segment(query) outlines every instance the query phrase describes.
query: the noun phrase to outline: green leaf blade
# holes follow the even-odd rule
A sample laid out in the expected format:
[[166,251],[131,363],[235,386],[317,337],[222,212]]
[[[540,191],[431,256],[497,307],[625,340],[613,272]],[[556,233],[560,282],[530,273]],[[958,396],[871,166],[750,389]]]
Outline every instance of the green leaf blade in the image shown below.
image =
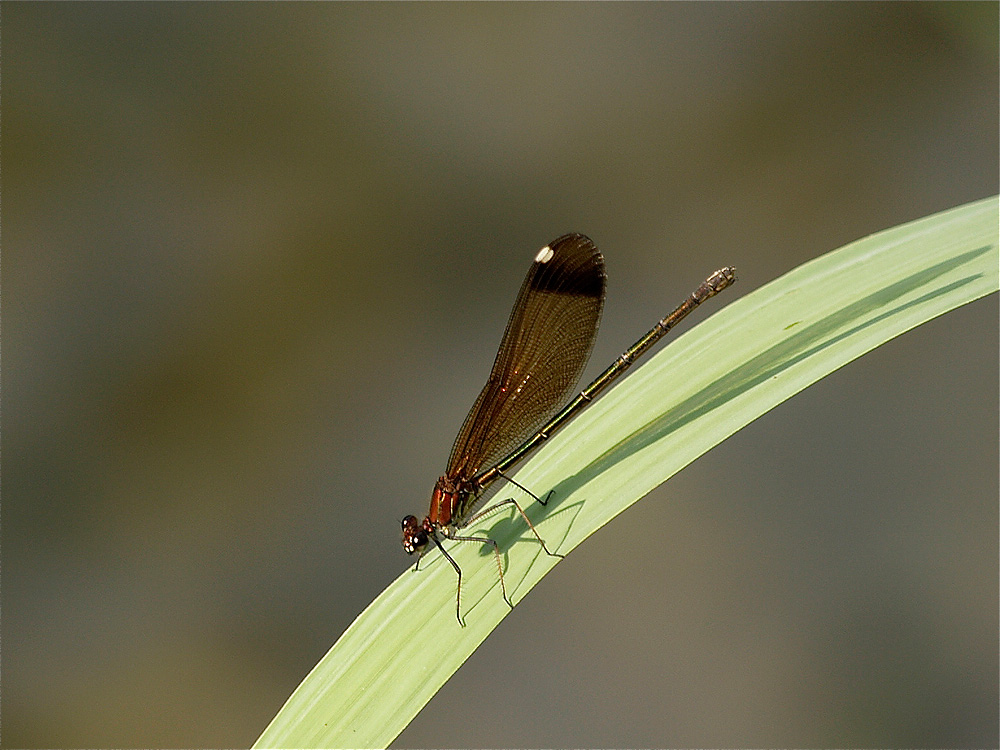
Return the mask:
[[[810,262],[739,299],[668,345],[572,422],[526,463],[515,478],[539,494],[555,490],[546,509],[535,503],[525,508],[549,548],[565,554],[660,483],[728,436],[809,385],[897,335],[957,307],[997,291],[1000,277],[997,197],[992,197],[869,236]],[[417,572],[406,570],[356,620],[294,692],[254,747],[383,747],[390,743],[510,610],[500,595],[493,554],[477,545],[451,543],[449,549],[463,570],[462,609],[468,627],[459,628],[454,612],[455,572],[437,552],[429,554]],[[559,561],[544,554],[516,514],[499,513],[476,525],[501,545],[508,591],[515,604]]]

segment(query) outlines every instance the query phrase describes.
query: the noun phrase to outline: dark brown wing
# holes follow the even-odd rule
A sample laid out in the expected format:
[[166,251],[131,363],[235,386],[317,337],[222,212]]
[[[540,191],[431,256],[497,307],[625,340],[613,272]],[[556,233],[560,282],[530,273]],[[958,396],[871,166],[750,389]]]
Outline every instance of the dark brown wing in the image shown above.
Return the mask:
[[580,234],[567,234],[555,240],[538,253],[520,290],[489,378],[466,419],[451,452],[447,472],[449,477],[469,479],[482,470],[491,467],[534,434],[563,406],[587,362],[595,339],[603,306],[606,280],[602,256],[590,239]]

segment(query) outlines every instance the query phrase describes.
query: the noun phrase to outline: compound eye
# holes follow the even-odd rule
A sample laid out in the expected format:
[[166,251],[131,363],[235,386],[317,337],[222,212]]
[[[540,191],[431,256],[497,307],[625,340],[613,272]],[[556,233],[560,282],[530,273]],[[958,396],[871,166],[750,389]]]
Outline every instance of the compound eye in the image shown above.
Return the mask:
[[428,542],[428,536],[426,530],[419,525],[417,519],[412,515],[404,518],[402,522],[402,544],[404,549],[408,554],[412,554],[423,551]]

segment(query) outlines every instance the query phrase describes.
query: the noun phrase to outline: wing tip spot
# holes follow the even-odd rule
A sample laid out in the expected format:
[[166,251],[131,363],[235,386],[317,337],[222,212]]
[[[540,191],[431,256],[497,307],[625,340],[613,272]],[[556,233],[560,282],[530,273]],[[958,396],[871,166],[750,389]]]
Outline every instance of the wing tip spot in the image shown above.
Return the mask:
[[545,245],[538,253],[535,258],[535,263],[546,263],[550,261],[554,255],[554,252],[549,245]]

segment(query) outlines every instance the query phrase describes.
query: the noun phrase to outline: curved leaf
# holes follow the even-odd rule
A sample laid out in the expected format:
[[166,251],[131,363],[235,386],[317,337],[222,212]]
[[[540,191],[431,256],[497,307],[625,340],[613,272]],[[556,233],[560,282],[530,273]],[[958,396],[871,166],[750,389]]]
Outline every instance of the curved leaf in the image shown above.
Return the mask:
[[[551,549],[565,554],[638,499],[725,438],[817,380],[907,330],[998,289],[998,202],[996,196],[875,234],[812,261],[732,303],[664,348],[546,444],[516,475],[518,482],[540,493],[555,490],[547,507],[524,503],[530,518]],[[455,572],[437,552],[429,554],[417,572],[408,569],[361,614],[291,696],[257,742],[256,747],[381,747],[390,743],[510,610],[501,598],[492,551],[472,544],[451,543],[449,549],[463,570],[462,611],[468,627],[458,627],[454,610]],[[515,604],[559,561],[544,554],[516,513],[503,512],[476,525],[496,539],[504,553],[505,581]]]

